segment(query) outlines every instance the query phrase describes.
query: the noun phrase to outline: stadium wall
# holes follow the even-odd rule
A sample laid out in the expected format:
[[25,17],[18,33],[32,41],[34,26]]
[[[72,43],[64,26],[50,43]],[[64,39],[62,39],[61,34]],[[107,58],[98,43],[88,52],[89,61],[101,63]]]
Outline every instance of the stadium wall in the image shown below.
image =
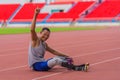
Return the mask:
[[50,5],[46,5],[41,9],[41,13],[48,13],[52,14],[53,13],[52,10],[57,10],[55,11],[60,10],[64,10],[62,11],[67,12],[69,8],[70,9],[72,6],[72,4],[60,4],[56,5],[52,4]]
[[[92,27],[99,26],[104,26],[108,27],[115,26],[120,26],[120,22],[118,21],[114,22],[83,22],[69,23],[70,22],[66,23],[68,22],[64,23],[37,23],[36,27],[37,26],[41,26],[44,27],[42,26],[55,27],[68,27],[72,26],[75,27],[75,26],[79,27],[83,26],[81,27],[92,26]],[[24,24],[22,23],[20,24],[8,24],[7,27],[30,27],[31,23]]]
[[9,4],[18,3],[23,4],[29,2],[29,0],[0,0],[0,4]]

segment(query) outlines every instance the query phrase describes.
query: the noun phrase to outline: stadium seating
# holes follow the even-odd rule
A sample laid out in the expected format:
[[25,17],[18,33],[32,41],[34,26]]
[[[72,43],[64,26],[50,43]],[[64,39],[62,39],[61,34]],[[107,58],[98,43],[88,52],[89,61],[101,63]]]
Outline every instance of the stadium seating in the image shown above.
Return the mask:
[[21,4],[0,4],[0,21],[7,21],[15,11],[20,5]]
[[[23,5],[23,6],[19,11],[14,17],[11,22],[31,22],[31,21],[33,17],[35,8],[37,7],[41,8],[46,4],[42,3],[27,3]],[[37,18],[37,21],[41,21],[49,14],[47,13],[40,13]]]
[[93,1],[89,2],[79,2],[72,7],[68,12],[65,12],[53,13],[47,21],[48,22],[62,22],[74,20],[80,16],[80,14],[88,8],[90,8],[88,7],[94,3]]
[[119,2],[120,4],[120,0],[119,1],[115,0],[117,1],[106,1],[104,2],[100,5],[94,10],[83,19],[86,20],[111,20],[119,14],[120,14],[120,6]]
[[[80,0],[55,0],[55,2],[69,2],[72,1],[72,2],[79,2]],[[81,0],[81,1],[83,1]]]
[[[75,2],[71,0],[72,1],[64,2],[65,1],[57,2],[59,1],[52,3],[48,4],[42,3],[26,3],[22,5],[20,4],[0,4],[0,23],[5,22],[3,21],[11,20],[9,21],[13,23],[20,22],[31,22],[33,17],[35,8],[37,7],[41,8],[41,13],[38,15],[37,20],[39,22],[44,22],[42,21],[51,22],[70,22],[74,20],[79,21],[81,20],[86,21],[107,20],[119,19],[120,21],[120,19],[119,14],[120,16],[120,4],[119,6],[120,0],[108,0],[104,1],[101,3],[96,7],[94,7],[94,9],[90,10],[92,11],[83,17],[81,17],[81,14],[85,12],[87,10],[91,9],[91,7],[93,8],[93,6],[93,5],[98,4],[94,1],[90,1],[78,2],[77,1]],[[59,12],[59,9],[64,10]],[[117,18],[115,17],[119,17],[119,18]],[[58,12],[57,10],[58,8]]]

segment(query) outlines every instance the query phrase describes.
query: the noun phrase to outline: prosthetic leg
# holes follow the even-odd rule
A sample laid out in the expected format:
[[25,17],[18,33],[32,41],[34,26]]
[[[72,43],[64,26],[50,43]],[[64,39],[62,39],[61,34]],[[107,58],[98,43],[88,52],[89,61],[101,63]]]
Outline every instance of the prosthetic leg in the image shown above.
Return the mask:
[[87,72],[88,71],[89,63],[84,64],[80,65],[69,64],[66,62],[62,62],[61,66],[64,67],[65,67],[72,70],[79,71],[83,71]]
[[47,61],[49,62],[47,63],[50,68],[51,68],[57,65],[62,65],[60,66],[65,67],[70,70],[80,71],[84,71],[87,72],[89,65],[89,63],[78,65],[74,65],[72,59],[71,58],[67,58],[58,56],[53,58]]
[[71,70],[79,71],[83,71],[87,72],[88,71],[89,63],[79,65],[75,65],[71,63],[73,62],[69,59],[65,59],[68,61],[66,62],[62,62],[61,66],[64,67],[65,67]]

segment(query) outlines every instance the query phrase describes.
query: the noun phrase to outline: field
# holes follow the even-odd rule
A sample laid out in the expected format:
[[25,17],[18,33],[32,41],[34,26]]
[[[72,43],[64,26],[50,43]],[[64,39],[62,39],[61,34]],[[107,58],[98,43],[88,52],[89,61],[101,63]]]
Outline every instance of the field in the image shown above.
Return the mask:
[[[85,30],[93,30],[102,29],[105,27],[50,27],[50,30],[53,32],[59,32],[68,31],[72,31]],[[0,34],[20,34],[29,33],[30,32],[30,28],[28,27],[24,28],[20,27],[18,28],[0,28]],[[36,32],[40,32],[41,28],[42,27],[37,27],[36,30]]]

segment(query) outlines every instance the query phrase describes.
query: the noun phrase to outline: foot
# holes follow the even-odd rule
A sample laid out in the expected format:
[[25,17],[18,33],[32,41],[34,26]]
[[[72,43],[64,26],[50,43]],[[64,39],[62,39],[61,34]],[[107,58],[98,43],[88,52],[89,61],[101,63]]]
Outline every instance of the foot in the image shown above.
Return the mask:
[[89,63],[85,63],[87,64],[78,65],[80,66],[75,66],[74,70],[77,71],[83,71],[87,72],[88,71]]
[[85,72],[87,72],[89,67],[89,63],[86,63],[84,69]]

